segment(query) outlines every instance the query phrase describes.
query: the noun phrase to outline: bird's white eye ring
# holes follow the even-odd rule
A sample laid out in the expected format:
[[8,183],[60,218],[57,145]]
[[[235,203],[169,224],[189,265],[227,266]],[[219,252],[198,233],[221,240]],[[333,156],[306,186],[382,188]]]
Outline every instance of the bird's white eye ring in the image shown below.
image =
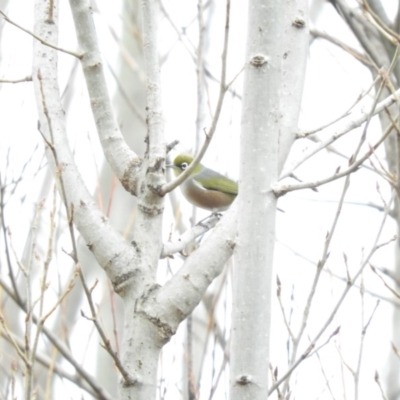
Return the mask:
[[181,162],[181,169],[184,170],[188,167],[188,163],[187,162],[183,162],[182,164]]

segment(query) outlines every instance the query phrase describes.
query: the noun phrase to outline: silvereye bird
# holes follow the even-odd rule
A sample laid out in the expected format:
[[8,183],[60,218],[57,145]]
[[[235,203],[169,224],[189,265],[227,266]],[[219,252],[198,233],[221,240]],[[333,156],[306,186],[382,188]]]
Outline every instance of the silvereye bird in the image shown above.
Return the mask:
[[[182,193],[189,202],[196,206],[214,212],[226,211],[229,207],[236,197],[238,193],[238,183],[215,171],[205,167],[201,164],[198,164],[192,173],[180,186]],[[180,154],[174,159],[173,164],[167,166],[173,168],[176,177],[180,175],[189,165],[193,160],[192,156]]]

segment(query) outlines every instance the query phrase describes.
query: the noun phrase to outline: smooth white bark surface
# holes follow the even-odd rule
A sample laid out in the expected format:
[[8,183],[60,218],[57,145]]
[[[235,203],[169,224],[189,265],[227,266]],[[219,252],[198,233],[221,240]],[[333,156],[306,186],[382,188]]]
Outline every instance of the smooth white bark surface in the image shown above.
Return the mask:
[[99,48],[95,29],[91,11],[91,6],[89,1],[71,0],[70,3],[76,30],[78,42],[82,53],[81,63],[88,91],[91,101],[91,106],[98,133],[103,149],[105,157],[116,175],[121,181],[126,189],[136,195],[137,186],[131,178],[137,173],[140,161],[138,157],[127,145],[120,131],[115,118],[104,75],[103,63]]
[[[150,290],[155,281],[155,274],[161,250],[161,224],[163,200],[151,190],[151,185],[164,184],[163,162],[165,150],[162,140],[162,126],[155,124],[156,128],[150,128],[151,146],[138,178],[143,183],[138,191],[139,197],[139,208],[135,226],[134,240],[130,243],[112,228],[105,217],[97,208],[76,167],[67,138],[57,79],[57,53],[54,49],[47,47],[36,41],[34,45],[34,58],[33,75],[36,98],[40,117],[40,130],[45,138],[48,158],[57,179],[60,193],[71,218],[99,263],[106,271],[116,291],[125,300],[125,333],[122,351],[125,369],[130,379],[121,383],[123,398],[149,399],[155,396],[158,354],[166,339],[158,334],[158,327],[152,321],[136,311],[134,306],[136,299]],[[113,116],[106,116],[109,101],[105,85],[103,89],[104,98],[91,94],[94,115],[102,119],[108,127],[104,132],[101,122],[97,124],[101,139],[118,145],[114,149],[117,156],[112,162],[123,161],[116,169],[116,174],[121,178],[121,172],[128,167],[133,156],[126,146],[113,126]],[[35,29],[37,34],[53,43],[57,43],[58,30],[56,17],[57,13],[53,12],[54,21],[48,21],[49,12],[47,4],[36,2]],[[80,4],[75,5],[82,17],[75,20],[81,34],[77,36],[80,41],[84,40],[82,33],[89,29],[91,36],[95,33],[86,24],[92,25],[92,21],[88,18],[89,9]],[[91,66],[83,65],[89,69],[87,83],[89,88],[98,79],[98,87],[104,79],[97,63],[92,61]],[[149,107],[161,108],[149,101]],[[109,137],[110,129],[117,136]],[[100,109],[104,115],[97,115]],[[55,1],[54,7],[59,7]],[[109,397],[105,393],[103,398]],[[93,36],[92,41],[97,39]]]
[[238,237],[235,249],[235,262],[233,292],[233,309],[231,339],[231,400],[248,400],[266,399],[268,395],[269,352],[273,251],[274,253],[276,199],[270,187],[277,181],[280,170],[294,140],[302,93],[307,53],[307,36],[306,1],[301,7],[293,2],[283,2],[255,0],[249,3],[248,35],[246,52],[244,81],[240,165],[240,181],[238,227]]
[[[118,277],[127,273],[127,265],[130,265],[135,257],[135,253],[131,246],[111,227],[103,213],[99,211],[86,187],[74,161],[69,145],[65,127],[64,115],[60,99],[57,74],[57,51],[34,40],[33,71],[33,77],[35,93],[39,111],[40,129],[48,144],[46,150],[49,161],[58,180],[58,187],[67,206],[75,224],[99,263],[106,271],[113,284],[117,288],[120,280]],[[50,23],[46,21],[48,9],[37,1],[36,8],[35,32],[41,37],[46,37],[50,42],[57,43],[57,21]]]

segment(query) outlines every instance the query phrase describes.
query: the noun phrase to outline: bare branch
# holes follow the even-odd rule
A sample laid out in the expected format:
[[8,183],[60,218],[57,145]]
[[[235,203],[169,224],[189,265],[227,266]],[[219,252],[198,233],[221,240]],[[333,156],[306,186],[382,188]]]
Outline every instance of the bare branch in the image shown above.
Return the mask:
[[44,45],[50,47],[54,49],[73,56],[79,59],[81,59],[83,55],[72,51],[61,48],[43,39],[37,35],[30,31],[13,21],[1,10],[0,9],[0,13],[7,22],[13,25],[31,36],[40,42]]
[[382,243],[378,243],[379,240],[386,222],[390,207],[394,200],[394,191],[392,191],[392,196],[390,201],[387,206],[374,242],[368,254],[364,259],[358,271],[353,276],[346,286],[335,306],[317,334],[314,337],[310,344],[298,359],[294,362],[283,376],[279,379],[275,385],[273,385],[269,391],[269,395],[279,387],[292,373],[308,356],[315,346],[319,339],[333,321],[334,317],[338,311],[351,288],[369,263],[371,258],[379,248],[386,245],[396,239],[392,238],[388,241]]
[[201,236],[214,227],[220,219],[217,215],[213,215],[205,221],[196,225],[189,229],[176,240],[168,242],[163,245],[163,249],[161,253],[160,258],[171,257],[175,253],[183,251],[188,244],[192,242],[197,238]]
[[206,138],[200,150],[191,163],[188,168],[172,181],[166,184],[159,190],[159,194],[163,196],[177,187],[185,181],[192,173],[200,162],[206,152],[216,130],[218,122],[220,116],[225,95],[229,87],[226,82],[227,59],[230,19],[230,1],[228,0],[226,4],[226,9],[225,32],[223,49],[222,54],[222,62],[219,95],[216,108],[210,129],[206,133]]
[[360,126],[372,116],[376,115],[387,108],[395,102],[397,102],[400,96],[400,88],[395,93],[389,96],[374,107],[373,106],[367,111],[361,109],[353,112],[328,128],[322,130],[321,134],[328,135],[326,139],[322,140],[318,145],[304,152],[302,158],[286,168],[284,170],[280,176],[280,180],[290,176],[296,169],[308,159],[350,131]]
[[[211,281],[222,272],[223,266],[232,254],[235,243],[235,232],[237,209],[237,202],[234,202],[222,219],[203,243],[203,245],[199,247],[188,257],[180,270],[162,287],[149,293],[148,297],[144,298],[137,304],[137,308],[148,314],[160,319],[174,332],[178,326],[193,310],[202,298]],[[192,290],[194,284],[197,290]]]
[[385,394],[384,390],[380,381],[379,374],[377,370],[375,373],[375,381],[377,384],[379,388],[382,398],[382,400],[388,400],[387,396]]
[[105,157],[118,178],[126,189],[131,193],[135,195],[137,190],[136,183],[137,176],[140,164],[140,159],[129,147],[124,140],[117,123],[114,114],[104,75],[104,70],[91,10],[90,1],[70,0],[70,4],[74,20],[79,46],[83,53],[81,60],[82,67],[91,102],[91,106],[98,133]]
[[[80,377],[86,381],[96,394],[102,400],[112,400],[112,398],[101,386],[98,381],[87,372],[86,369],[79,364],[72,355],[70,351],[60,338],[45,326],[43,326],[43,333],[47,338],[55,347],[59,352],[75,369],[77,373]],[[26,304],[19,303],[12,290],[0,276],[0,285],[7,294],[18,306],[21,310],[27,313]],[[33,323],[38,324],[40,319],[34,314],[32,314]]]
[[[46,355],[39,353],[35,353],[35,362],[37,362],[48,369],[53,371],[61,378],[66,379],[77,386],[81,388],[91,395],[95,397],[97,394],[91,387],[87,385],[86,381],[82,380],[79,375],[73,374],[67,371],[60,364],[56,363]],[[10,337],[8,334],[3,336],[6,340],[16,346],[23,352],[24,343],[21,339],[14,335],[15,334],[10,333]]]
[[382,79],[382,75],[377,75],[375,79],[370,85],[368,89],[365,92],[361,93],[351,106],[341,115],[332,121],[322,126],[315,129],[303,131],[297,134],[297,139],[307,138],[307,137],[325,129],[341,120],[350,114],[351,110],[364,98],[372,91],[377,83]]
[[362,63],[367,66],[373,66],[369,59],[366,58],[364,54],[362,54],[357,50],[349,45],[343,42],[337,38],[326,33],[315,29],[311,29],[310,32],[311,35],[316,38],[321,38],[326,40],[331,43],[332,43],[341,48],[345,51],[351,55],[356,59]]
[[336,180],[349,175],[357,171],[359,168],[374,152],[385,140],[389,136],[393,129],[393,125],[390,125],[387,130],[379,140],[372,146],[371,146],[369,151],[365,153],[362,157],[355,162],[351,163],[350,167],[340,172],[338,171],[333,175],[329,177],[311,182],[306,182],[297,184],[287,185],[275,185],[273,188],[275,195],[279,197],[285,194],[290,191],[299,190],[309,188],[314,188]]
[[13,84],[26,82],[30,82],[32,81],[32,77],[31,76],[27,76],[24,78],[16,79],[14,80],[0,79],[0,83],[11,83]]

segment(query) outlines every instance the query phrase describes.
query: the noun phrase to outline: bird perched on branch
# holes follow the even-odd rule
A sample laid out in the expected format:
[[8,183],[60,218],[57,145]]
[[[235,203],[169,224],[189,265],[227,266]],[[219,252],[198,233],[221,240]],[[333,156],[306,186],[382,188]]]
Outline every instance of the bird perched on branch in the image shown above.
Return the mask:
[[[189,202],[196,206],[213,212],[214,213],[227,210],[238,194],[238,183],[217,172],[202,165],[198,164],[192,173],[180,186],[182,193]],[[193,161],[193,157],[188,155],[180,154],[174,160],[172,164],[166,166],[173,168],[175,176],[179,176]]]

